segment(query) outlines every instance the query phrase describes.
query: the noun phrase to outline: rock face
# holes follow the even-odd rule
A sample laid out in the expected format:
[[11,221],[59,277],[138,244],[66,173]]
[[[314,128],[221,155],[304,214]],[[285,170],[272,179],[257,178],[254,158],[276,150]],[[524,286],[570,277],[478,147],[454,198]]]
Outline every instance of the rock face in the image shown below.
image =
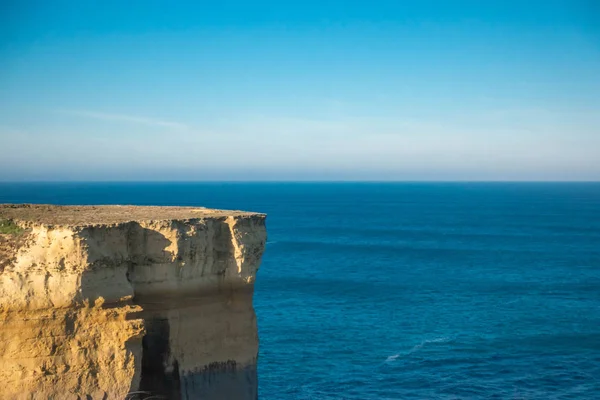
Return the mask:
[[265,218],[263,214],[181,207],[100,206],[65,207],[40,205],[0,205],[0,220],[8,221],[15,228],[0,235],[0,399],[143,399],[147,397],[175,399],[257,399],[256,367],[258,347],[256,320],[252,305],[253,285],[266,241]]

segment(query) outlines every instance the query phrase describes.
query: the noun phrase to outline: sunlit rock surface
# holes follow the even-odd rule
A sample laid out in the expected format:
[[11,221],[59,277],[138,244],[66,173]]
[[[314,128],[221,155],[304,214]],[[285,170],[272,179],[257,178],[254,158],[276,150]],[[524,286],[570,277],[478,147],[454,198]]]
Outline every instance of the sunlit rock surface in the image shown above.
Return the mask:
[[0,219],[12,227],[0,235],[0,399],[142,399],[156,394],[171,399],[255,399],[257,395],[256,367],[258,344],[255,314],[252,305],[253,285],[266,241],[265,218],[263,214],[181,207],[94,206],[0,205]]

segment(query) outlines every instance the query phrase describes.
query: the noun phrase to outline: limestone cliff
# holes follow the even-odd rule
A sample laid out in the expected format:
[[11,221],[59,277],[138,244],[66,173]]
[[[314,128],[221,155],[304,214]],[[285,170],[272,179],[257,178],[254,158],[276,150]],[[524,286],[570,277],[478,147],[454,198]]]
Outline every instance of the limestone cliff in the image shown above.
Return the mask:
[[9,221],[16,229],[0,236],[0,399],[143,399],[153,394],[172,399],[255,399],[257,395],[256,367],[258,344],[255,316],[252,305],[253,285],[266,241],[265,216],[261,214],[181,207],[92,206],[0,205],[0,220]]

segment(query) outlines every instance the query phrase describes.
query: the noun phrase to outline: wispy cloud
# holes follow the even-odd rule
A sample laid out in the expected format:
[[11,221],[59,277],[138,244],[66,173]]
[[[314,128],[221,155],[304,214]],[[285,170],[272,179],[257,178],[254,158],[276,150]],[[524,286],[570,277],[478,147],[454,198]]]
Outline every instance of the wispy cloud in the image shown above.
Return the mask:
[[88,118],[107,121],[112,121],[123,122],[133,124],[150,126],[166,128],[178,130],[190,130],[189,126],[183,123],[139,116],[120,114],[108,113],[85,110],[55,110],[59,113]]

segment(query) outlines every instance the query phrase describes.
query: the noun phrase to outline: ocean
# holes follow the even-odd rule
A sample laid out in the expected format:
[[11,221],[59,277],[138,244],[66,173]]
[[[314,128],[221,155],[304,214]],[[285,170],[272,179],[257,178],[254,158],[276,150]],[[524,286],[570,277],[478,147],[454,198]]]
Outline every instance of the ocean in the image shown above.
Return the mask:
[[600,183],[37,183],[21,184],[1,183],[0,203],[188,205],[267,212],[268,243],[256,284],[255,301],[260,338],[259,387],[260,399],[600,399]]

